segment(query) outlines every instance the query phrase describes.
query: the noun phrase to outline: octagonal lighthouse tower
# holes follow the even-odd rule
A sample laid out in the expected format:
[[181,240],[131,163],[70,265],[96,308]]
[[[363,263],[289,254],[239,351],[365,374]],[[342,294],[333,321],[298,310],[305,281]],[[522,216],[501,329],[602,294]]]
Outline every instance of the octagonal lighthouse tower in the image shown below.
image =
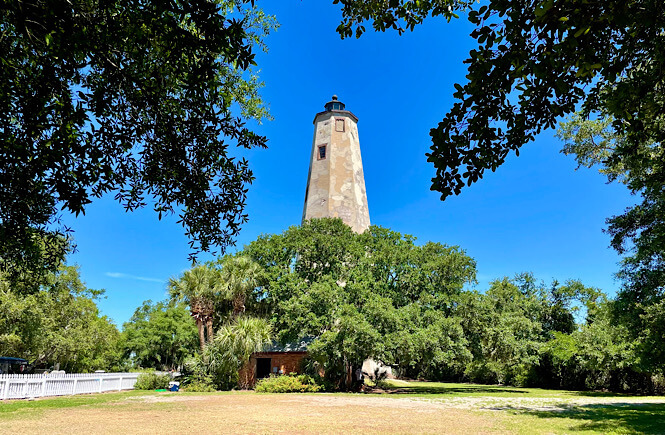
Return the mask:
[[339,217],[357,233],[363,233],[370,225],[368,206],[357,126],[358,118],[349,111],[345,110],[345,105],[333,95],[332,100],[325,104],[325,111],[316,114],[314,121],[315,127],[303,214],[303,221],[314,218],[331,217]]

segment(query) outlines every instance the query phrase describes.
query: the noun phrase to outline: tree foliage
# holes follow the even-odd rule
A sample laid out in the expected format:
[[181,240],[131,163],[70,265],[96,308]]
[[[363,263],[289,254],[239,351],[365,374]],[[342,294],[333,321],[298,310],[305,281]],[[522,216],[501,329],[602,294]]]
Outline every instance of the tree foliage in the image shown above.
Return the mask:
[[[459,193],[464,185],[476,182],[488,170],[496,170],[509,154],[532,140],[542,129],[553,127],[559,117],[574,112],[579,104],[583,104],[585,113],[601,113],[613,118],[612,126],[626,141],[616,149],[615,156],[626,164],[639,163],[645,157],[639,153],[640,144],[651,142],[662,143],[664,132],[662,121],[664,107],[662,70],[665,62],[665,5],[657,0],[611,1],[600,0],[528,1],[492,0],[475,4],[461,1],[444,0],[440,1],[351,2],[343,1],[343,21],[338,30],[342,36],[349,36],[353,27],[362,31],[362,22],[369,19],[377,30],[412,28],[430,14],[451,17],[455,10],[466,12],[469,20],[476,27],[470,35],[479,43],[465,62],[468,66],[467,84],[455,84],[457,102],[431,134],[433,143],[428,158],[438,171],[431,187],[444,197]],[[660,172],[652,174],[654,180],[663,178]]]
[[214,327],[213,322],[215,311],[215,303],[219,298],[220,288],[220,275],[218,270],[208,265],[198,265],[189,270],[185,271],[180,277],[169,279],[168,286],[168,290],[172,301],[177,302],[182,302],[189,306],[191,314],[195,321],[198,331],[201,352],[203,352],[205,344],[211,341],[214,335]]
[[455,17],[455,11],[464,12],[475,28],[470,35],[479,45],[469,52],[467,82],[454,85],[456,102],[437,126],[431,130],[432,144],[428,159],[438,171],[432,181],[432,189],[440,192],[443,199],[478,181],[489,170],[496,171],[512,151],[516,153],[544,129],[553,127],[561,117],[582,109],[562,126],[559,134],[566,142],[563,152],[574,155],[581,166],[599,165],[608,179],[621,181],[643,201],[607,221],[612,246],[621,254],[626,254],[619,276],[625,283],[614,308],[633,333],[633,340],[650,332],[640,332],[657,313],[665,294],[665,188],[664,114],[665,110],[665,4],[657,0],[608,1],[602,0],[544,0],[530,1],[490,0],[476,3],[450,0],[433,1],[355,2],[342,0],[342,23],[337,30],[343,37],[362,34],[364,21],[371,20],[375,30],[410,30],[429,15]]
[[541,365],[551,370],[541,381],[545,386],[584,389],[609,389],[617,391],[649,391],[650,374],[641,372],[635,352],[637,342],[631,339],[625,325],[612,324],[611,304],[602,304],[593,322],[584,324],[570,334],[556,332],[551,340],[543,345],[543,361]]
[[465,284],[475,279],[475,262],[457,248],[433,243],[417,246],[413,237],[374,226],[363,234],[356,234],[339,219],[315,219],[276,235],[261,237],[246,247],[243,253],[250,256],[265,269],[262,298],[281,341],[288,341],[307,336],[318,337],[309,349],[311,357],[324,369],[327,380],[338,388],[351,389],[353,372],[368,358],[375,358],[390,364],[398,364],[410,373],[425,375],[444,365],[462,367],[471,355],[465,350],[463,332],[458,320],[447,318]]
[[[644,334],[649,335],[652,328],[651,319],[658,317],[665,297],[665,194],[662,177],[665,159],[665,149],[660,143],[648,140],[633,146],[639,159],[626,160],[617,155],[621,149],[631,146],[622,134],[618,134],[612,126],[612,118],[588,119],[579,113],[560,125],[558,135],[564,142],[564,153],[574,155],[580,166],[599,167],[599,171],[607,176],[609,181],[621,181],[633,194],[641,196],[641,202],[627,209],[623,214],[609,218],[607,232],[612,236],[611,244],[620,253],[625,254],[618,276],[622,279],[623,285],[614,308],[620,320],[628,324],[635,338]],[[640,345],[640,352],[644,352],[645,361],[651,361],[651,366],[656,367],[655,360],[645,355],[653,354],[653,350]],[[648,340],[643,343],[656,343]]]
[[105,316],[101,316],[94,300],[102,295],[103,291],[88,289],[79,277],[78,269],[73,266],[62,266],[57,273],[51,273],[46,280],[40,283],[38,289],[26,294],[21,294],[11,289],[9,283],[0,277],[0,355],[26,358],[35,368],[52,368],[57,364],[65,371],[87,372],[99,369],[117,368],[121,361],[121,356],[117,347],[119,333],[115,325]]
[[660,388],[653,375],[660,370],[654,365],[648,366],[638,351],[642,346],[648,346],[650,362],[662,356],[655,344],[662,334],[660,310],[651,310],[646,320],[651,327],[639,337],[632,336],[624,325],[613,323],[610,314],[618,302],[608,300],[599,289],[587,287],[575,280],[546,284],[527,274],[494,280],[484,292],[465,288],[475,282],[475,262],[458,248],[430,242],[418,246],[413,237],[375,226],[362,234],[355,234],[338,219],[314,219],[280,234],[263,236],[248,245],[242,253],[250,256],[265,269],[261,290],[253,295],[262,302],[251,308],[258,314],[269,316],[280,341],[286,342],[307,336],[316,338],[308,348],[314,369],[323,369],[325,383],[339,389],[353,388],[353,372],[368,358],[380,360],[402,376],[424,379],[588,389],[612,389],[616,391],[653,392]]
[[453,18],[460,18],[454,11],[466,8],[472,2],[467,0],[452,0],[392,1],[388,2],[377,0],[372,0],[359,2],[351,0],[333,0],[333,4],[342,4],[342,21],[336,31],[345,38],[354,35],[359,38],[365,31],[364,21],[372,20],[372,26],[375,31],[384,31],[390,29],[398,31],[400,35],[406,30],[412,30],[426,18],[431,15],[435,16],[439,15],[443,16],[449,21]]
[[252,300],[261,278],[262,269],[248,257],[244,256],[227,256],[220,259],[217,264],[221,267],[220,278],[221,297],[230,302],[233,308],[232,315],[235,319],[246,310],[246,304]]
[[199,251],[227,247],[247,217],[243,212],[247,186],[253,179],[247,160],[233,157],[232,146],[244,148],[265,147],[266,139],[254,133],[245,124],[248,119],[260,120],[268,114],[257,92],[261,84],[253,71],[255,47],[266,48],[261,39],[276,25],[274,19],[242,0],[151,2],[77,0],[70,2],[4,0],[0,16],[0,80],[4,85],[0,100],[0,256],[15,266],[33,268],[46,260],[39,255],[41,246],[64,230],[57,226],[57,209],[83,214],[89,202],[111,192],[127,211],[151,204],[158,215],[177,212],[189,238],[193,256]]
[[154,368],[162,370],[178,369],[182,366],[186,358],[192,355],[196,350],[198,343],[198,337],[196,325],[192,321],[189,311],[183,303],[177,304],[173,303],[145,301],[142,306],[138,307],[128,322],[124,323],[120,341],[123,357],[127,359],[132,366],[139,368]]
[[[199,384],[211,384],[218,389],[229,389],[238,385],[240,368],[249,360],[251,354],[262,350],[272,340],[272,328],[268,320],[247,316],[240,316],[219,328],[213,340],[206,345],[202,354],[197,355],[187,361],[187,369],[193,373],[192,379]],[[240,388],[248,388],[248,379],[240,379]]]

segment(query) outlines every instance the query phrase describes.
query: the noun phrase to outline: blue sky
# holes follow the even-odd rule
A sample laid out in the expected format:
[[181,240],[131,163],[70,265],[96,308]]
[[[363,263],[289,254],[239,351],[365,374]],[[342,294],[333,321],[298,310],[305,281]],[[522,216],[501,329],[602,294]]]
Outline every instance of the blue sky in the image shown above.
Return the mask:
[[[368,32],[360,39],[341,40],[335,31],[340,18],[339,8],[329,0],[285,0],[266,2],[265,9],[276,16],[282,26],[266,40],[270,52],[256,56],[265,85],[262,93],[275,119],[256,128],[269,138],[269,149],[246,152],[257,180],[250,188],[247,209],[250,219],[238,239],[239,248],[263,233],[278,233],[300,223],[313,133],[313,117],[335,93],[359,119],[358,126],[372,223],[417,236],[419,242],[433,241],[460,246],[478,262],[478,290],[486,289],[490,280],[530,270],[542,281],[577,279],[614,295],[618,285],[613,278],[619,258],[609,247],[609,237],[601,232],[606,218],[621,211],[635,201],[623,186],[608,183],[594,170],[577,170],[574,160],[559,153],[561,144],[549,130],[521,150],[519,158],[511,155],[503,166],[457,196],[441,202],[437,193],[429,190],[434,170],[424,157],[430,146],[429,129],[436,126],[453,104],[454,83],[464,83],[466,70],[463,62],[473,45],[469,34],[472,29],[464,18],[448,23],[440,19],[431,19],[410,34]],[[100,309],[120,326],[145,299],[164,300],[166,280],[189,268],[187,239],[175,216],[159,220],[151,208],[128,214],[110,197],[94,202],[80,218],[65,216],[64,221],[73,228],[78,250],[68,261],[79,265],[82,277],[90,288],[106,288],[106,298],[99,302]]]

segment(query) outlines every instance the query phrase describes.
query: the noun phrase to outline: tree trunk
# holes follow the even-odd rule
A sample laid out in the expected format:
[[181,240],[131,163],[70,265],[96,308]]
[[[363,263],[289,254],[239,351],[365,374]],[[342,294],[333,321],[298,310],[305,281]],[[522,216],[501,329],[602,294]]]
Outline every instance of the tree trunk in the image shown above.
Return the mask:
[[233,307],[233,319],[237,319],[237,317],[245,311],[245,297],[243,296],[238,296],[234,298],[232,303]]
[[213,339],[213,321],[211,316],[206,319],[207,336],[208,342],[209,344]]
[[196,320],[196,322],[199,334],[200,346],[201,353],[203,354],[205,346],[205,337],[204,326],[202,320],[197,317],[195,320]]

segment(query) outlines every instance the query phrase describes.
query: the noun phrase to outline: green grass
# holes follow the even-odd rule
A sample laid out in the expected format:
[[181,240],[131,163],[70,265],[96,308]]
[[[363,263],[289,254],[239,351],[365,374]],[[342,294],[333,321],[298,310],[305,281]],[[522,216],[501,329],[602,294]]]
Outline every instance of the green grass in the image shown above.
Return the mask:
[[[528,434],[539,433],[579,433],[618,434],[665,434],[665,403],[630,403],[635,401],[664,400],[657,396],[637,396],[605,392],[553,390],[472,384],[421,382],[410,382],[406,385],[399,381],[395,382],[387,381],[393,390],[389,397],[404,397],[403,395],[433,399],[443,399],[461,397],[482,397],[488,409],[492,409],[492,405],[498,405],[501,413],[508,414],[505,423],[506,430],[516,433]],[[517,402],[514,406],[506,405],[505,399],[498,403],[491,398],[519,398],[542,399],[542,405],[558,405],[561,409],[553,410],[526,409]],[[575,404],[575,399],[601,398],[608,403]]]
[[609,405],[592,404],[572,407],[564,411],[557,412],[549,411],[526,411],[520,410],[508,411],[511,415],[505,423],[506,428],[516,433],[526,434],[539,433],[625,434],[665,434],[665,404],[615,404]]
[[[94,394],[86,394],[71,396],[60,396],[40,398],[33,400],[10,400],[0,401],[0,421],[4,419],[24,415],[28,413],[38,416],[42,411],[61,409],[83,407],[98,408],[102,408],[111,404],[130,407],[134,404],[123,402],[129,398],[143,396],[153,396],[174,394],[174,393],[143,390],[132,390],[129,391]],[[242,392],[214,392],[206,393],[181,391],[177,393],[180,396],[198,396],[213,395],[236,394],[243,394]],[[246,392],[245,394],[253,394],[250,392]],[[157,405],[166,405],[157,403]]]
[[410,381],[407,383],[403,381],[391,381],[389,380],[385,382],[390,386],[392,394],[406,394],[418,397],[469,397],[478,396],[512,398],[522,397],[525,398],[560,398],[564,399],[568,398],[591,397],[631,397],[624,394],[601,392],[558,390],[552,390],[536,388],[526,388],[506,386],[459,383],[424,382]]
[[34,400],[8,400],[0,402],[0,420],[28,412],[32,413],[52,409],[59,409],[80,407],[84,406],[91,407],[98,407],[134,396],[157,394],[156,392],[134,390],[115,393],[89,394],[70,396],[59,396],[55,397],[41,398]]

